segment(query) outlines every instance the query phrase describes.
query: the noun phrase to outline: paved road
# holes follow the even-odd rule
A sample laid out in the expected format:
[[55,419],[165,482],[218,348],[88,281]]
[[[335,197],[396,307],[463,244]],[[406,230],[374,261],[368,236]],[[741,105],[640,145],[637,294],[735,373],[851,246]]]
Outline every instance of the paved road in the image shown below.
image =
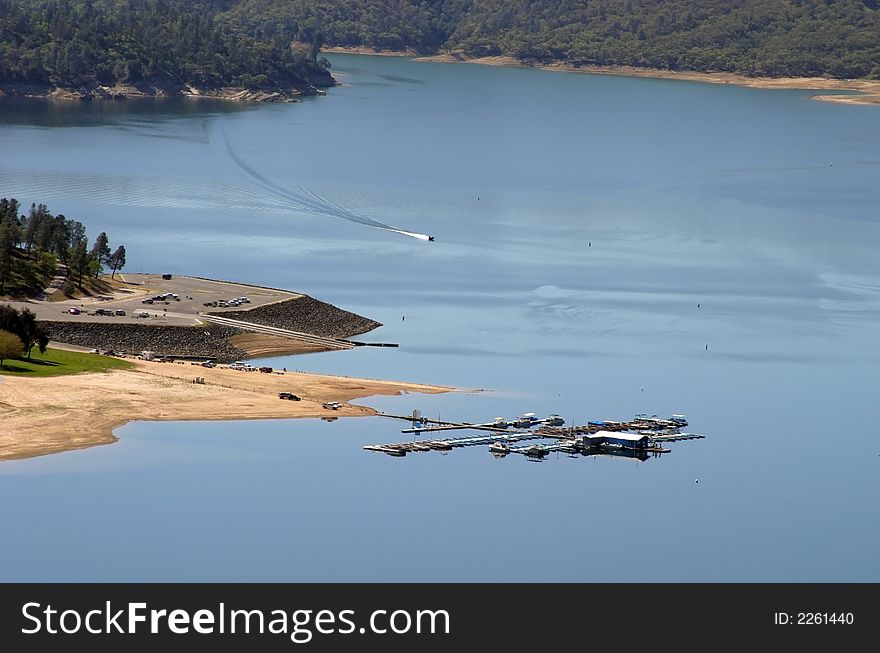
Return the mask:
[[313,335],[281,328],[262,325],[230,318],[216,316],[204,315],[200,319],[210,322],[254,332],[301,341],[335,349],[350,349],[354,347],[353,343],[343,340]]

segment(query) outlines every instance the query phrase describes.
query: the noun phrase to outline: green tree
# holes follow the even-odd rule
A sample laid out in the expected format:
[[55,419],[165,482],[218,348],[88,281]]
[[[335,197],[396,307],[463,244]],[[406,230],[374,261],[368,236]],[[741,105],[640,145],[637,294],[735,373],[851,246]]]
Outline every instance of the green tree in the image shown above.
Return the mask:
[[68,258],[64,262],[69,263],[70,252],[81,240],[85,240],[87,239],[85,227],[81,222],[70,219],[68,222],[68,228],[67,230],[68,240],[66,249],[68,253]]
[[18,221],[7,217],[0,222],[0,294],[4,291],[8,276],[12,269],[16,245],[20,239],[20,229]]
[[4,367],[4,360],[20,357],[24,350],[22,341],[18,336],[8,331],[0,330],[0,367]]
[[72,249],[70,255],[71,259],[70,266],[77,274],[77,284],[80,290],[83,290],[83,277],[89,266],[91,260],[87,248],[87,244],[85,238],[77,243]]
[[95,264],[95,279],[101,273],[103,265],[107,262],[111,254],[108,238],[106,232],[101,232],[97,237],[90,253],[91,258]]
[[59,260],[66,261],[69,257],[69,246],[71,221],[66,218],[63,214],[59,214],[54,217],[53,240],[51,251],[57,256]]
[[124,246],[120,245],[110,257],[108,262],[112,269],[111,278],[115,276],[116,271],[124,268],[126,261],[126,251]]
[[29,253],[36,244],[38,235],[42,230],[43,223],[52,217],[45,204],[32,204],[27,218],[25,222],[24,247]]
[[26,353],[29,360],[31,357],[31,352],[34,346],[37,345],[41,353],[44,353],[49,340],[48,333],[43,326],[38,322],[34,313],[26,307],[19,311],[18,327],[15,333],[22,342],[22,351]]

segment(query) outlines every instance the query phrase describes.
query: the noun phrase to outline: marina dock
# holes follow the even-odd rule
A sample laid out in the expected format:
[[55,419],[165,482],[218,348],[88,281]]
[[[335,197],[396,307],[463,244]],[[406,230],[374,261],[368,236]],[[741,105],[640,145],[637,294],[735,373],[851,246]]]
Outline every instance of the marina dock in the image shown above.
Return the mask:
[[[437,451],[447,451],[457,448],[482,445],[489,446],[500,439],[496,436],[474,436],[458,438],[424,440],[378,445],[368,445],[363,448],[372,451],[377,451],[396,456],[402,456],[414,452]],[[543,435],[529,431],[530,432],[508,433],[503,438],[505,442],[520,442],[530,440],[545,439]]]
[[510,454],[521,454],[532,460],[541,460],[554,451],[572,455],[609,455],[645,460],[672,451],[663,444],[705,438],[702,434],[681,432],[689,424],[682,414],[665,419],[654,416],[638,415],[627,421],[591,421],[584,425],[569,427],[560,426],[565,423],[557,414],[538,419],[533,412],[511,420],[497,418],[492,422],[476,423],[433,420],[425,418],[416,409],[411,416],[380,413],[382,417],[408,421],[413,425],[400,432],[416,434],[470,429],[490,432],[469,437],[433,438],[364,446],[365,450],[379,452],[400,458],[410,453],[436,451],[447,452],[457,448],[477,446],[487,446],[493,455],[500,458]]

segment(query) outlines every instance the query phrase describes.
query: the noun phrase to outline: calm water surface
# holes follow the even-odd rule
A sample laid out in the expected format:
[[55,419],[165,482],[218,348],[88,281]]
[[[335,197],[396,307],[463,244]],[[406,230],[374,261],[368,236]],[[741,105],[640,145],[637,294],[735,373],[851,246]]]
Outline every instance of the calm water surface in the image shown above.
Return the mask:
[[[371,419],[128,424],[115,445],[0,465],[0,580],[280,580],[880,581],[880,436],[875,422],[878,372],[880,114],[876,108],[814,102],[806,91],[770,91],[678,82],[422,63],[383,57],[333,56],[334,70],[345,85],[301,104],[254,106],[178,101],[74,104],[0,99],[0,194],[43,203],[126,245],[129,271],[189,273],[299,290],[384,322],[368,339],[402,343],[398,350],[371,349],[271,360],[278,367],[446,384],[491,392],[364,399],[377,408],[467,420],[557,411],[571,421],[683,412],[706,440],[674,445],[672,454],[646,461],[555,456],[537,465],[517,456],[497,461],[483,448],[391,458],[361,450],[364,444],[401,440],[400,423]],[[230,151],[261,177],[296,194],[308,191],[374,220],[437,237],[432,244],[301,208],[272,192],[236,163]]]

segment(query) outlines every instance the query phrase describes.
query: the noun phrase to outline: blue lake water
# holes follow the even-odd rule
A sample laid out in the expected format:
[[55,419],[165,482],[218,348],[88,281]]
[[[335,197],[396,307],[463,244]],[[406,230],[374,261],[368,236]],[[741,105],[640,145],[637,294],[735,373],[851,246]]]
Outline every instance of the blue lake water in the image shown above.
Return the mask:
[[[276,367],[453,385],[487,392],[363,399],[376,408],[472,421],[523,413],[559,413],[572,422],[683,412],[705,440],[677,444],[661,459],[577,458],[554,454],[538,465],[514,455],[498,461],[483,447],[394,458],[362,450],[366,444],[404,440],[399,422],[380,419],[128,424],[115,445],[0,464],[0,580],[471,581],[880,581],[880,434],[876,425],[879,302],[880,108],[813,102],[808,91],[772,91],[683,82],[411,62],[402,58],[339,56],[331,57],[342,86],[300,104],[251,106],[185,100],[79,104],[0,99],[0,195],[42,202],[127,246],[129,271],[188,273],[299,290],[386,324],[363,339],[401,343],[400,347],[271,359]],[[437,237],[433,244],[296,206],[265,185],[312,193],[373,220]],[[263,179],[263,184],[237,164],[229,150]]]

